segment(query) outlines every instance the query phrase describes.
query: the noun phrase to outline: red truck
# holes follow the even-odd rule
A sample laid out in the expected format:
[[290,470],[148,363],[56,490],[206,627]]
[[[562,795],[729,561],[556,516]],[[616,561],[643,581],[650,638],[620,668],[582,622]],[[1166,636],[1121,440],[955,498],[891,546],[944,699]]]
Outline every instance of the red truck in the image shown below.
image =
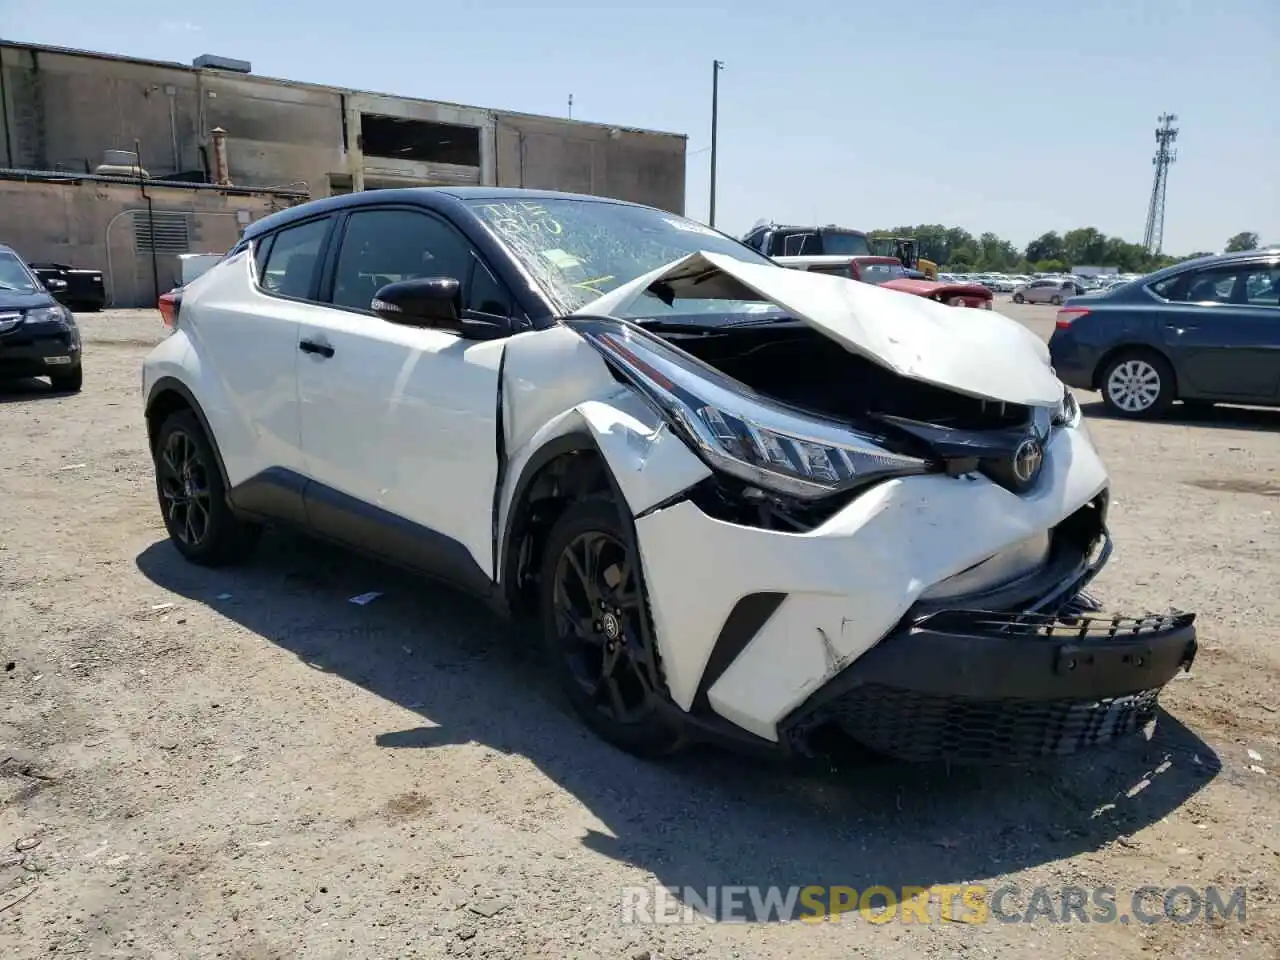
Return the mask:
[[955,283],[911,278],[900,260],[894,257],[867,255],[815,255],[811,256],[778,256],[773,258],[778,264],[790,268],[837,275],[922,297],[950,305],[980,309],[992,309],[993,293],[979,284]]

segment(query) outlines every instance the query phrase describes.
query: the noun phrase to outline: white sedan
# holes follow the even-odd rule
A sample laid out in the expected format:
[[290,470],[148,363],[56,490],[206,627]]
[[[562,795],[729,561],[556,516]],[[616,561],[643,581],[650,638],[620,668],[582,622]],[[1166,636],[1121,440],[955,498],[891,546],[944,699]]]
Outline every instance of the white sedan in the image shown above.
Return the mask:
[[1052,371],[1043,342],[999,314],[955,309],[864,283],[780,267],[735,240],[669,212],[598,198],[491,188],[368,191],[304,204],[255,223],[223,260],[163,304],[172,333],[144,362],[143,393],[160,507],[177,551],[199,565],[244,559],[264,523],[293,527],[446,581],[539,624],[549,661],[577,713],[604,738],[637,754],[656,755],[701,738],[784,753],[818,753],[843,737],[900,759],[984,762],[1065,753],[1134,732],[1154,716],[1159,690],[1195,657],[1194,616],[1092,617],[1084,587],[1108,559],[1108,478],[1070,394]]

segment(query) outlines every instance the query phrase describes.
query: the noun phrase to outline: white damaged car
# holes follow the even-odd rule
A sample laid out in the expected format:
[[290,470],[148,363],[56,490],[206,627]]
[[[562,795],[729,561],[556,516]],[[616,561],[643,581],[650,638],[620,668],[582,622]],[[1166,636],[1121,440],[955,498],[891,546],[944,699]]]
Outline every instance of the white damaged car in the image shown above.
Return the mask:
[[1075,405],[1034,334],[994,312],[961,310],[842,278],[785,269],[728,237],[668,212],[599,198],[496,188],[378,190],[310,202],[255,222],[225,259],[164,303],[171,334],[144,362],[143,395],[160,505],[175,548],[190,561],[214,566],[245,558],[263,524],[288,525],[443,580],[539,624],[550,663],[580,717],[609,742],[648,756],[704,739],[792,754],[817,754],[846,738],[899,759],[981,763],[1066,753],[1135,732],[1154,718],[1159,691],[1196,656],[1194,615],[1102,616],[1083,590],[1109,557],[1108,478]]

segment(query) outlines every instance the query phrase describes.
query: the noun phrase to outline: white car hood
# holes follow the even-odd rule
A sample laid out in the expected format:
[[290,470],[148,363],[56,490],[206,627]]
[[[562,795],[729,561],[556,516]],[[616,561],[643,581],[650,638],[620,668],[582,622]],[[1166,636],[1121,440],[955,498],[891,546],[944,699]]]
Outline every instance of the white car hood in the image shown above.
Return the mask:
[[720,254],[700,251],[668,264],[607,293],[576,311],[575,315],[626,316],[656,282],[661,281],[679,298],[768,301],[844,346],[847,350],[878,363],[903,376],[980,398],[1033,406],[1057,406],[1065,389],[1051,368],[1047,348],[1041,339],[1017,322],[992,311],[960,308],[845,278],[742,261]]

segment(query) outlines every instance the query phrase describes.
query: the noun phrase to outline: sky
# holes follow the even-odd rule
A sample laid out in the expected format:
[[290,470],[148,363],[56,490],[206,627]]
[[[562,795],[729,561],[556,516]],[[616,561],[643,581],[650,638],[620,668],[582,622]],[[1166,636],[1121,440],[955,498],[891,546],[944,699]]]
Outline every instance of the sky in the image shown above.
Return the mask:
[[864,229],[930,222],[992,232],[1021,246],[1046,231],[1088,226],[1140,243],[1150,196],[1157,116],[1168,111],[1178,115],[1178,157],[1170,173],[1164,249],[1173,253],[1221,250],[1228,237],[1246,229],[1280,245],[1280,121],[1274,98],[1280,74],[1280,0],[1076,0],[1072,3],[995,0],[974,4],[921,0],[902,5],[839,0],[638,3],[381,0],[369,5],[323,0],[294,5],[231,0],[185,5],[93,0],[0,0],[0,38],[185,62],[205,52],[248,60],[257,74],[495,108],[563,116],[572,93],[574,118],[688,135],[687,215],[708,220],[712,61],[721,59],[716,227],[739,236],[760,220],[838,224]]

